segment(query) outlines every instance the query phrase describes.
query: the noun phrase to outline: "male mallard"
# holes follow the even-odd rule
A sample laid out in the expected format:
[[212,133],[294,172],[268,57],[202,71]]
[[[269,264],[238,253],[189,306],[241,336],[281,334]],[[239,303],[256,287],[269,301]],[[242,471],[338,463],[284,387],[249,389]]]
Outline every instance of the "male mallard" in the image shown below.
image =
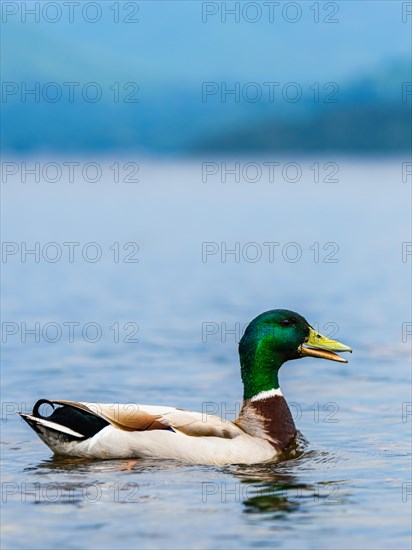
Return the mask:
[[[291,413],[279,387],[278,372],[282,364],[289,360],[310,356],[342,362],[348,362],[334,352],[352,351],[349,347],[318,334],[301,315],[287,310],[278,309],[262,313],[249,324],[239,344],[239,351],[244,394],[243,404],[237,419],[229,422],[217,417],[170,407],[129,404],[124,405],[87,403],[58,400],[53,401],[41,400],[36,403],[32,414],[20,414],[55,454],[106,459],[136,457],[175,459],[191,463],[212,464],[258,463],[272,460],[291,443],[296,435],[296,429]],[[53,413],[47,417],[41,415],[39,408],[45,402],[53,407]]]

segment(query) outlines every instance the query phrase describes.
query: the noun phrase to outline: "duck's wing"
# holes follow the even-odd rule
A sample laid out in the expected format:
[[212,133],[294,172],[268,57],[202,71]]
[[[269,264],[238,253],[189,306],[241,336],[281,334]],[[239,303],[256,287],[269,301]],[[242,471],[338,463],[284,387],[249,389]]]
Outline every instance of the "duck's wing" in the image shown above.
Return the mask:
[[[92,416],[114,426],[114,427],[128,432],[155,430],[171,430],[195,437],[206,437],[210,436],[228,439],[244,434],[242,428],[229,421],[210,414],[188,411],[176,408],[163,406],[154,406],[130,403],[126,404],[117,404],[88,403],[62,400],[49,401],[52,406],[59,405],[64,407],[60,414],[59,423],[64,422],[64,408],[68,413],[72,408],[88,417]],[[39,406],[35,406],[33,414],[38,417]],[[49,419],[53,419],[53,413]]]
[[203,413],[187,411],[177,409],[163,415],[161,421],[175,431],[183,433],[189,436],[200,437],[216,437],[228,439],[234,438],[240,435],[244,435],[245,432],[231,421],[222,419],[216,416]]

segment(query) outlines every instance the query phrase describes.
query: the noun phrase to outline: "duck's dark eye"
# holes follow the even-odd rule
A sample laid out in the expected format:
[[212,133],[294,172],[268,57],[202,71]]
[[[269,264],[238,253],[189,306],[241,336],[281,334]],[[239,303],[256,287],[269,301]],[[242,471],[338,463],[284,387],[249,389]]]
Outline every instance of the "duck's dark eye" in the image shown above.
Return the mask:
[[281,321],[281,326],[286,327],[291,325],[292,324],[290,320],[286,319],[285,319]]

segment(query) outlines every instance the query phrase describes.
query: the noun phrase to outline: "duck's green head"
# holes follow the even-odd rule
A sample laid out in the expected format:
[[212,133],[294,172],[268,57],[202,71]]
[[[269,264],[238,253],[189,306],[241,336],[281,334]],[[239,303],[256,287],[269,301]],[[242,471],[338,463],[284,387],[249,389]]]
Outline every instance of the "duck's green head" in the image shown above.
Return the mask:
[[279,388],[278,377],[278,370],[284,362],[308,356],[322,358],[346,363],[347,361],[333,352],[353,351],[349,347],[319,334],[311,327],[304,317],[292,311],[281,309],[277,309],[263,313],[254,319],[248,326],[239,344],[239,350],[242,379],[244,386],[244,398],[248,399],[257,395],[261,392]]

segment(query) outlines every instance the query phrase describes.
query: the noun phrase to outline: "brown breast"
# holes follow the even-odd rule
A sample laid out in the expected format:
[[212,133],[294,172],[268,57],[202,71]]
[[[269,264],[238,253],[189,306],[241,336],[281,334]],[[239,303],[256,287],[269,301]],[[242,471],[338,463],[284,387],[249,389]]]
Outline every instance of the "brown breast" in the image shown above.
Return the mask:
[[240,414],[235,423],[246,432],[256,437],[261,437],[268,440],[277,450],[281,450],[285,449],[296,435],[296,428],[290,410],[284,397],[276,395],[263,399],[254,401],[250,400],[244,401]]

